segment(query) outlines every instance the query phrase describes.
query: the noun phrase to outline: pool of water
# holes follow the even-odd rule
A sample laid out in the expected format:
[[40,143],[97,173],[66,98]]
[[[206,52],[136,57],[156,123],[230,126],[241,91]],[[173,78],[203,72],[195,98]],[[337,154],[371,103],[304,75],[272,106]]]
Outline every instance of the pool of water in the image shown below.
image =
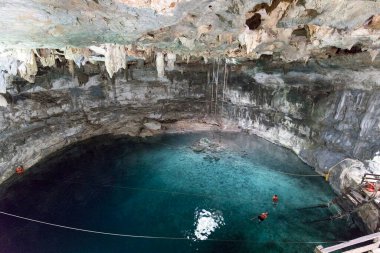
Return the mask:
[[[0,252],[11,253],[60,252],[64,253],[131,252],[276,252],[311,252],[318,243],[351,239],[358,234],[357,229],[345,221],[310,223],[306,222],[329,216],[333,210],[323,209],[297,210],[297,208],[328,202],[335,195],[322,177],[303,177],[284,174],[283,172],[306,175],[315,175],[312,169],[300,161],[293,153],[259,138],[242,134],[199,133],[200,134],[166,135],[144,139],[113,139],[109,137],[96,138],[69,148],[49,158],[20,175],[15,175],[0,187],[0,210],[22,216],[51,223],[91,230],[113,233],[150,236],[163,238],[131,238],[89,233],[65,229],[0,215]],[[224,148],[214,152],[194,152],[190,147],[204,136],[220,144]],[[269,211],[269,216],[262,224],[257,221],[257,215],[265,211]],[[273,194],[277,194],[280,199],[278,206],[273,206],[271,199]]]

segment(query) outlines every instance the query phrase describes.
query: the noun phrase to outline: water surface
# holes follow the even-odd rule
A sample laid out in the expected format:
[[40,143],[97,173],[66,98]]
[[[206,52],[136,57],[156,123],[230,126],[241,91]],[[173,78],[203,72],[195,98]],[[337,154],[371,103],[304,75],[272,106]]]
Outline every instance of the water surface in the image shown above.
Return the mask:
[[[0,242],[1,252],[17,253],[58,252],[67,253],[134,252],[139,253],[166,252],[311,252],[319,242],[352,239],[358,231],[345,221],[326,222],[309,224],[305,222],[326,217],[332,213],[329,209],[317,209],[300,211],[296,208],[327,202],[335,196],[327,183],[320,177],[304,177],[289,175],[280,172],[307,175],[315,174],[312,169],[300,161],[293,153],[259,138],[242,134],[203,133],[199,134],[167,135],[145,139],[113,139],[109,137],[97,138],[67,149],[30,169],[22,176],[15,175],[6,183],[0,186],[0,210],[43,221],[80,228],[114,233],[166,237],[174,239],[152,239],[117,237],[67,230],[0,215]],[[223,145],[224,149],[218,152],[195,153],[190,147],[203,136]],[[260,224],[249,219],[264,211],[269,211],[269,218]],[[280,202],[276,208],[271,203],[272,194],[279,194]]]

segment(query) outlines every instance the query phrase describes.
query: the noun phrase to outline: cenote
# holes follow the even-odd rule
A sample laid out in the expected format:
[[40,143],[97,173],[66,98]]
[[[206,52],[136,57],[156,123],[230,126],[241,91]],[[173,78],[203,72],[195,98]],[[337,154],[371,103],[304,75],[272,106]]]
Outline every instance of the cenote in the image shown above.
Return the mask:
[[[83,252],[286,252],[312,252],[316,245],[330,245],[343,240],[351,239],[359,233],[354,226],[345,220],[331,222],[311,223],[307,222],[329,216],[334,210],[320,209],[297,210],[297,208],[328,202],[335,196],[328,184],[319,176],[296,176],[301,175],[315,175],[314,171],[289,151],[256,137],[239,133],[211,133],[164,135],[142,139],[99,137],[72,146],[44,160],[21,175],[14,175],[1,186],[0,210],[36,220],[83,229],[113,233],[162,238],[124,237],[70,230],[6,216],[0,216],[0,242],[3,252],[60,252],[64,253]],[[196,152],[190,147],[203,137],[220,144],[220,149],[210,151]],[[263,223],[258,223],[256,216],[265,211],[269,211],[269,216]],[[279,204],[274,208],[271,198],[273,194],[279,194]]]

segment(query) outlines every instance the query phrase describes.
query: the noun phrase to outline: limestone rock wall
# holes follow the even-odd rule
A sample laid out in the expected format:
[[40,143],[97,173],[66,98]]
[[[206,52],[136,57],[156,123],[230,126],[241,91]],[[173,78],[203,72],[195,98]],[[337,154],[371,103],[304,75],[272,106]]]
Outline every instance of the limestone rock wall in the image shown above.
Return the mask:
[[36,82],[32,84],[22,81],[14,82],[8,88],[7,107],[0,107],[0,167],[1,181],[10,176],[14,171],[14,167],[22,164],[27,168],[51,153],[71,143],[97,135],[111,133],[116,135],[121,134],[146,136],[163,132],[169,123],[188,119],[201,122],[207,111],[204,101],[207,94],[206,85],[207,72],[201,72],[195,75],[191,74],[192,78],[183,78],[190,75],[187,69],[182,69],[182,73],[177,71],[171,74],[169,78],[157,78],[155,68],[147,66],[142,68],[131,67],[127,70],[121,71],[111,79],[108,75],[104,65],[95,65],[87,64],[80,69],[76,68],[74,77],[65,69],[52,68],[36,77]]
[[[254,62],[247,61],[240,64],[219,59],[212,60],[207,64],[202,64],[196,59],[189,64],[183,62],[169,63],[171,56],[164,60],[164,56],[155,58],[160,62],[160,71],[148,63],[136,61],[130,62],[121,70],[114,69],[115,76],[111,78],[108,74],[107,64],[99,63],[81,63],[77,66],[69,63],[74,60],[63,60],[67,63],[60,63],[61,58],[51,67],[40,66],[38,72],[33,75],[34,83],[29,82],[17,76],[13,76],[6,86],[6,94],[1,96],[3,105],[0,109],[0,122],[2,155],[0,164],[2,173],[19,164],[27,164],[34,156],[41,157],[36,150],[26,148],[23,152],[17,151],[25,142],[29,146],[31,140],[39,141],[44,145],[51,142],[58,146],[57,141],[45,140],[38,133],[50,131],[54,138],[67,141],[70,136],[86,136],[112,132],[135,135],[147,135],[150,130],[141,132],[150,120],[160,122],[173,122],[183,119],[199,118],[207,115],[223,123],[223,127],[237,126],[292,150],[321,174],[327,173],[331,167],[345,158],[357,159],[363,162],[374,160],[380,153],[380,76],[379,72],[380,60],[372,61],[367,53],[351,54],[324,60],[312,60],[307,63],[286,63],[265,58]],[[378,166],[371,166],[369,171],[376,171]],[[38,150],[45,148],[36,144]],[[165,72],[165,61],[168,65]]]
[[[327,68],[320,67],[327,63],[322,61],[310,62],[306,65],[294,64],[278,66],[259,62],[250,66],[239,66],[231,67],[224,94],[223,117],[226,126],[237,124],[241,129],[262,137],[270,141],[293,150],[300,158],[313,167],[322,175],[329,174],[329,182],[334,191],[339,193],[347,187],[355,187],[359,185],[364,174],[369,173],[380,174],[380,164],[377,157],[380,153],[380,83],[378,67],[379,61],[365,66],[363,55],[345,56],[328,61]],[[355,214],[357,223],[364,232],[375,233],[380,226],[379,209],[379,203],[365,205]],[[355,62],[363,68],[359,70],[344,64],[340,61]],[[336,65],[332,69],[331,64]]]
[[225,104],[223,114],[233,122],[237,122],[240,127],[269,140],[291,149],[320,173],[326,173],[329,168],[345,158],[351,158],[363,161],[372,160],[380,149],[380,85],[379,72],[376,68],[379,62],[371,64],[359,71],[343,66],[339,62],[347,60],[361,62],[364,55],[337,58],[333,61],[329,60],[329,65],[334,63],[340,67],[332,69],[319,68],[325,63],[322,61],[305,64],[289,64],[286,69],[273,66],[269,68],[264,64],[257,64],[253,66],[244,66],[231,70],[225,94]]

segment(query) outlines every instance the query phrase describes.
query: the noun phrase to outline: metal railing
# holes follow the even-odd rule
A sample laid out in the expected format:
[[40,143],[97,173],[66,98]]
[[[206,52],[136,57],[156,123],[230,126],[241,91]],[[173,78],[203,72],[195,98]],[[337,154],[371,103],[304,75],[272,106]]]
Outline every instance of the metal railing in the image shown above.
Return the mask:
[[380,182],[380,175],[378,174],[365,173],[362,179],[361,183],[366,182]]
[[380,232],[379,232],[361,237],[345,242],[332,246],[324,248],[320,245],[315,248],[314,253],[328,253],[333,252],[362,243],[368,242],[368,241],[372,240],[372,243],[368,245],[362,246],[358,248],[352,249],[345,251],[342,252],[345,253],[362,253],[370,251],[376,249],[378,249],[380,245]]

